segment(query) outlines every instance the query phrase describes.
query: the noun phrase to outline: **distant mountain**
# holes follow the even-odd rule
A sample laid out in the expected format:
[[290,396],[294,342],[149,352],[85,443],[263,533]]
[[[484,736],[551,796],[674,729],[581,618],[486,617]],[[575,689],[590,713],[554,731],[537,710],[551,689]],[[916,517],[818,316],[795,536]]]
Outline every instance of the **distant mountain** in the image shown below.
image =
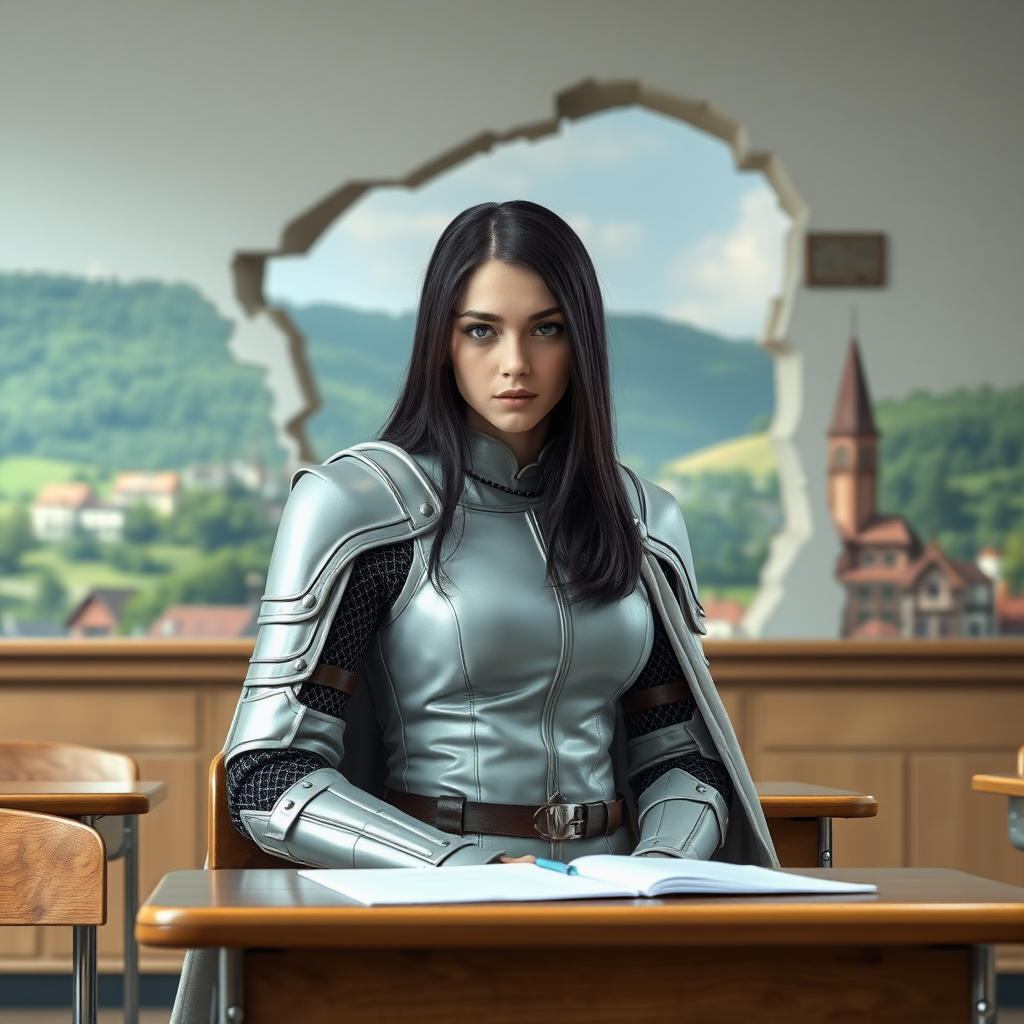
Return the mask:
[[[235,363],[226,348],[232,325],[193,287],[152,282],[125,283],[38,274],[0,274],[0,457],[33,456],[94,465],[102,469],[171,468],[259,453],[267,463],[284,461],[270,422],[270,402],[260,369]],[[751,342],[730,342],[709,333],[645,316],[610,316],[609,325],[619,446],[625,461],[651,476],[664,462],[750,431],[752,422],[769,416],[773,405],[771,359]],[[411,345],[413,319],[319,304],[289,310],[306,337],[324,404],[308,426],[315,449],[321,458],[378,432],[400,386]]]
[[[708,332],[647,316],[609,316],[609,332],[619,447],[625,461],[642,472],[654,473],[662,463],[721,441],[748,433],[753,422],[769,416],[773,408],[772,358],[750,342],[731,342]],[[318,453],[325,456],[348,445],[373,436],[383,422],[400,385],[411,345],[414,317],[360,312],[327,304],[289,308],[293,320],[307,338],[309,352],[325,406],[309,423],[310,436]]]
[[178,468],[193,462],[217,461],[258,452],[266,462],[282,464],[284,457],[270,421],[270,398],[259,369],[234,363],[225,345],[233,327],[193,286],[145,282],[129,284],[41,274],[0,274],[0,458],[13,455],[37,456],[95,465],[109,470],[135,468]]

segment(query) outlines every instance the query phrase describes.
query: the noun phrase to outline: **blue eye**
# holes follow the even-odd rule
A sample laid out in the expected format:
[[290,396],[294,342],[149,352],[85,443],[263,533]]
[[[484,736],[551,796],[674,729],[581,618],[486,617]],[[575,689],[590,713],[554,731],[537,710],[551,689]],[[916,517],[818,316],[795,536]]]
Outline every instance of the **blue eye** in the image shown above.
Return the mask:
[[555,337],[562,333],[563,329],[563,325],[553,322],[545,322],[537,325],[536,332],[543,337]]
[[491,334],[491,328],[484,324],[474,324],[467,328],[465,333],[469,336],[475,339],[481,340],[487,337]]

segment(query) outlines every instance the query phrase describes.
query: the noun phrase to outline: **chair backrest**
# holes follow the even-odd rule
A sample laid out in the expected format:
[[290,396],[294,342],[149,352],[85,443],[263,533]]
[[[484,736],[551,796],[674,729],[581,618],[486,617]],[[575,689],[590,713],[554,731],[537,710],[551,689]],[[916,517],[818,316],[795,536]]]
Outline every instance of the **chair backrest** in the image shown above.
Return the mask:
[[211,764],[209,781],[210,785],[208,812],[208,868],[214,869],[269,868],[296,868],[295,862],[266,853],[255,842],[239,833],[231,820],[227,799],[226,770],[223,751],[215,756]]
[[140,778],[137,763],[128,755],[61,742],[0,740],[0,781],[35,781],[134,782]]
[[102,925],[106,919],[106,852],[102,838],[96,830],[79,821],[38,813],[0,808],[0,925]]

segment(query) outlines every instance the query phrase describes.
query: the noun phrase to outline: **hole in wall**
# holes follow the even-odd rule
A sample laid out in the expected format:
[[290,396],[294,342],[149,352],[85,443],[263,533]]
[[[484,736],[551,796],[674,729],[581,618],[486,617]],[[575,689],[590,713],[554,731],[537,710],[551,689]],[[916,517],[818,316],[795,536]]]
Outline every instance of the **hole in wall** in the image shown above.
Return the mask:
[[[310,422],[322,405],[304,333],[289,310],[268,300],[265,289],[269,260],[308,253],[340,216],[358,203],[360,210],[384,189],[414,189],[505,143],[521,140],[533,141],[557,134],[562,125],[607,112],[632,107],[674,119],[724,142],[729,147],[736,170],[757,172],[774,195],[791,224],[783,244],[781,286],[769,297],[756,343],[774,356],[775,407],[771,422],[771,436],[779,469],[784,526],[772,541],[770,554],[762,570],[760,588],[744,619],[744,633],[755,636],[782,595],[781,580],[807,532],[809,517],[795,452],[789,440],[800,414],[800,360],[785,338],[799,267],[805,209],[776,157],[748,149],[744,126],[707,103],[691,101],[652,90],[632,81],[607,83],[587,81],[555,97],[555,117],[502,132],[482,134],[428,162],[404,178],[348,182],[286,225],[277,251],[238,253],[233,264],[237,297],[251,318],[262,321],[285,338],[292,368],[293,407],[283,426],[299,459],[314,462],[319,454],[310,438]],[[431,243],[444,225],[431,225]],[[642,465],[641,472],[656,477],[650,466]],[[620,422],[620,443],[628,432]],[[622,445],[625,458],[630,462],[628,444]]]

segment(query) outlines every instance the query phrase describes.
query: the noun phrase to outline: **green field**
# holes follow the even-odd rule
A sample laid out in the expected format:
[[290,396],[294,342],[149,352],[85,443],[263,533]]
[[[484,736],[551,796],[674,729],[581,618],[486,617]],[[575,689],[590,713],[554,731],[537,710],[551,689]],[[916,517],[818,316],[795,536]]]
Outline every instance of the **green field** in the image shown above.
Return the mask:
[[667,463],[661,467],[661,476],[679,477],[694,476],[703,473],[719,473],[743,471],[755,478],[762,479],[777,473],[777,464],[771,440],[767,433],[757,433],[728,440],[699,450]]
[[[96,587],[128,588],[143,591],[150,588],[163,577],[164,573],[134,573],[124,572],[104,561],[79,561],[66,559],[56,545],[45,545],[24,555],[22,559],[22,571],[15,575],[7,576],[0,582],[0,591],[12,597],[24,594],[31,584],[32,589],[40,571],[51,570],[68,590],[69,603],[72,607],[90,590]],[[165,544],[152,544],[147,549],[154,560],[166,566],[168,572],[186,569],[201,560],[202,554],[197,547]]]
[[87,464],[33,456],[10,456],[0,459],[0,501],[11,501],[30,502],[45,484],[79,480],[91,483],[98,492],[102,494],[110,482],[108,477],[95,467]]

